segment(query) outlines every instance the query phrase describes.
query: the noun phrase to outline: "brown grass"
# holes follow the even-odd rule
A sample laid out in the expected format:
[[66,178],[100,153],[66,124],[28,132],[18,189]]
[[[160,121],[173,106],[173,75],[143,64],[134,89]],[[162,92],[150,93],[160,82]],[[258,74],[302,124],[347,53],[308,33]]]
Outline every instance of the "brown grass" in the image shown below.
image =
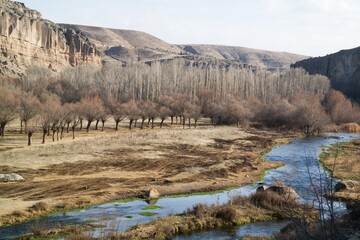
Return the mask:
[[[90,131],[90,133],[78,132],[75,141],[66,134],[64,140],[54,143],[48,142],[44,145],[37,143],[34,135],[34,146],[27,147],[14,140],[14,145],[19,146],[8,150],[3,149],[0,167],[0,172],[14,172],[23,176],[26,181],[15,183],[0,183],[1,204],[5,207],[0,209],[0,224],[12,223],[24,220],[26,217],[11,213],[16,210],[29,213],[27,217],[31,217],[53,211],[76,208],[109,201],[116,199],[138,197],[143,195],[144,191],[154,187],[163,195],[169,195],[202,191],[210,191],[257,182],[262,171],[266,169],[273,168],[281,164],[261,160],[260,156],[270,149],[273,145],[285,138],[294,137],[293,135],[283,136],[285,134],[253,130],[245,131],[232,127],[215,127],[200,126],[196,129],[183,129],[179,126],[173,126],[169,128],[157,129],[136,129],[132,131],[122,128],[117,132],[107,128],[104,132],[96,131]],[[46,202],[48,206],[38,206],[27,208],[38,202]],[[6,145],[5,137],[0,143]]]
[[336,144],[331,146],[326,156],[322,161],[326,167],[331,173],[334,177],[339,179],[346,180],[354,180],[354,188],[348,190],[335,193],[335,197],[337,197],[349,201],[356,201],[360,200],[360,166],[359,162],[360,156],[360,140],[353,140],[352,142],[343,144]]
[[343,132],[356,133],[360,133],[360,128],[359,124],[355,123],[348,123],[344,124],[340,126],[340,130]]

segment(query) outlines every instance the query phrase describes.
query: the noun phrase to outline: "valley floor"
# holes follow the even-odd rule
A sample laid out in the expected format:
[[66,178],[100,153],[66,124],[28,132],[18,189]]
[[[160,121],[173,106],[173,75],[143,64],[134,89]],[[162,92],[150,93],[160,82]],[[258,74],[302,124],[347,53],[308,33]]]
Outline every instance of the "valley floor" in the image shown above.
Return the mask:
[[24,177],[26,181],[18,182],[0,182],[0,225],[16,223],[34,217],[56,211],[78,208],[119,199],[142,197],[150,188],[156,188],[161,195],[168,195],[206,191],[210,191],[249,184],[259,181],[264,170],[279,166],[279,163],[265,161],[260,157],[276,144],[286,142],[296,135],[250,129],[246,130],[234,127],[201,125],[196,128],[188,129],[178,125],[169,125],[163,128],[147,129],[135,129],[131,131],[123,127],[117,132],[110,128],[103,131],[77,132],[77,139],[71,140],[71,133],[67,133],[63,140],[52,142],[49,137],[46,144],[40,144],[40,133],[35,137],[33,146],[26,146],[26,136],[13,132],[0,139],[0,173],[17,173]]

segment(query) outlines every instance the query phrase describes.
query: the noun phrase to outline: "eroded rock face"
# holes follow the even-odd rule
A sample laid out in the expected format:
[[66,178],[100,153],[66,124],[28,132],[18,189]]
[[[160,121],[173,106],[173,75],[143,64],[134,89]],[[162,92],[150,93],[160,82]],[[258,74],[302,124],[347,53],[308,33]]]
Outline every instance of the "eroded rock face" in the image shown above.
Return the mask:
[[24,4],[7,0],[0,0],[0,74],[14,76],[21,75],[30,64],[35,64],[49,67],[55,70],[60,70],[66,67],[73,66],[77,66],[86,63],[101,66],[101,61],[100,54],[92,43],[91,43],[80,33],[59,27],[57,24],[41,18],[41,14],[37,11],[26,8]]
[[350,97],[354,99],[360,100],[360,47],[352,49],[339,51],[339,52],[322,57],[311,58],[297,62],[291,66],[294,67],[302,67],[311,74],[317,74],[326,75],[330,79],[332,87],[343,92]]

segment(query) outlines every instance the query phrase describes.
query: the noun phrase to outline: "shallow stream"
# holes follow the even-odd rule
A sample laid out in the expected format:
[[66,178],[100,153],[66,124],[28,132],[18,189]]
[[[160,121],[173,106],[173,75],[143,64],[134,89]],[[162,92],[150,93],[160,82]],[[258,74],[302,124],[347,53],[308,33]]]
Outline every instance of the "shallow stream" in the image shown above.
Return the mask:
[[[0,239],[11,239],[22,235],[29,232],[33,226],[41,226],[54,227],[60,224],[64,225],[86,223],[92,222],[105,227],[99,228],[93,233],[96,236],[100,236],[110,229],[120,231],[124,231],[139,223],[145,223],[157,218],[166,216],[170,214],[179,214],[199,203],[208,204],[224,204],[233,196],[238,194],[247,195],[255,191],[259,184],[255,184],[215,194],[197,195],[184,197],[168,198],[162,198],[154,202],[149,203],[143,200],[137,200],[126,202],[113,202],[91,207],[84,210],[51,215],[40,219],[6,227],[0,227]],[[276,180],[280,180],[295,189],[301,197],[303,201],[311,201],[315,198],[309,190],[311,184],[310,182],[309,173],[320,173],[327,177],[327,175],[319,164],[317,157],[322,152],[322,147],[339,142],[350,141],[355,138],[360,138],[360,134],[332,133],[321,137],[308,138],[291,141],[290,143],[274,147],[265,157],[267,160],[284,162],[284,166],[276,169],[267,171],[262,184],[270,185]],[[238,239],[246,235],[254,235],[269,236],[287,224],[286,220],[278,222],[264,222],[245,225],[239,227],[212,231],[199,232],[189,235],[176,237],[177,240],[190,239]],[[337,211],[347,211],[343,204],[337,203]],[[162,208],[144,210],[148,205],[155,205]]]

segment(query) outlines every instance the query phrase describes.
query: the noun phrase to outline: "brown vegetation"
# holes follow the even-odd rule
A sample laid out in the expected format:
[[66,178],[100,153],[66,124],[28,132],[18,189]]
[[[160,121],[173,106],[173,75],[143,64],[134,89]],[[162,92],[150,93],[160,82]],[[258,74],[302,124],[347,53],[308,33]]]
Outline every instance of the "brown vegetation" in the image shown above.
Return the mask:
[[360,201],[360,167],[359,162],[360,148],[360,144],[359,140],[353,140],[352,142],[335,144],[330,147],[323,157],[322,161],[326,167],[331,173],[333,177],[343,180],[353,180],[353,187],[334,193],[335,198],[340,198],[349,202],[353,202]]
[[[73,140],[64,133],[64,139],[60,142],[44,146],[40,144],[42,136],[40,132],[33,135],[35,143],[30,147],[22,146],[21,140],[13,140],[12,150],[6,150],[6,145],[3,145],[0,172],[15,172],[27,179],[23,182],[11,183],[0,183],[0,189],[2,210],[1,217],[2,224],[20,221],[35,215],[44,213],[30,211],[27,207],[39,202],[45,202],[48,206],[46,212],[86,206],[92,204],[123,198],[140,197],[152,187],[157,188],[161,195],[217,190],[256,182],[262,171],[279,165],[278,163],[266,162],[259,157],[284,138],[284,134],[278,134],[262,131],[243,132],[233,127],[207,127],[202,124],[196,129],[184,130],[179,126],[158,130],[142,130],[138,129],[130,131],[122,127],[121,132],[113,132],[112,126],[103,132],[95,131],[88,133],[83,131],[78,133],[78,138]],[[22,215],[10,213],[15,210],[19,210],[27,214]],[[12,204],[16,201],[17,205]]]

